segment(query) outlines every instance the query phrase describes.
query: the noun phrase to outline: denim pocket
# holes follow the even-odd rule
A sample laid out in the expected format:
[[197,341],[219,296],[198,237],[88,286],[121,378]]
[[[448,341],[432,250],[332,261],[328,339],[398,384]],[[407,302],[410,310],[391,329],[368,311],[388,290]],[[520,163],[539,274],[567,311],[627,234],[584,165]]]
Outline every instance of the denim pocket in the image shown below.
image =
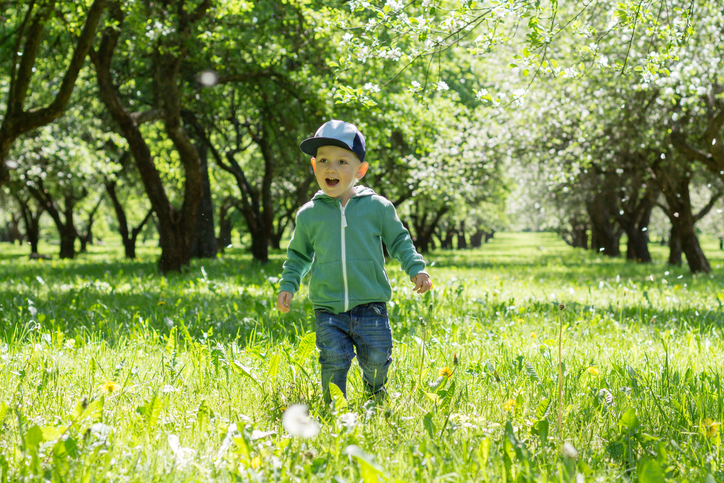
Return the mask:
[[387,308],[385,303],[381,302],[374,302],[358,306],[358,316],[364,318],[388,318]]

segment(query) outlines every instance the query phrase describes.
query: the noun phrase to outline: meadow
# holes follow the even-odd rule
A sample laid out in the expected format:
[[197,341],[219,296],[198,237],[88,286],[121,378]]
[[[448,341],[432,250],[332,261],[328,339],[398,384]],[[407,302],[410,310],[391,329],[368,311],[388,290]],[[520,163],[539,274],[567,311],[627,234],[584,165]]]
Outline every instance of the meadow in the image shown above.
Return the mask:
[[[94,247],[75,261],[27,259],[27,248],[0,246],[0,481],[102,481],[127,482],[264,481],[376,482],[395,481],[568,481],[711,482],[724,480],[719,426],[724,417],[721,370],[724,366],[722,331],[724,292],[724,255],[712,239],[703,244],[714,273],[691,276],[686,267],[668,267],[663,248],[652,245],[655,264],[641,265],[569,248],[552,234],[501,233],[480,249],[428,254],[434,290],[417,296],[396,262],[387,264],[395,292],[389,310],[395,345],[388,387],[390,401],[381,405],[365,399],[356,363],[350,373],[349,400],[337,396],[330,408],[322,404],[312,310],[304,289],[295,297],[289,315],[273,311],[284,253],[273,253],[271,263],[261,266],[242,250],[233,249],[213,260],[195,260],[185,274],[161,276],[156,268],[157,248],[141,247],[138,261],[124,261],[118,246]],[[299,403],[309,408],[290,422],[291,412]]]

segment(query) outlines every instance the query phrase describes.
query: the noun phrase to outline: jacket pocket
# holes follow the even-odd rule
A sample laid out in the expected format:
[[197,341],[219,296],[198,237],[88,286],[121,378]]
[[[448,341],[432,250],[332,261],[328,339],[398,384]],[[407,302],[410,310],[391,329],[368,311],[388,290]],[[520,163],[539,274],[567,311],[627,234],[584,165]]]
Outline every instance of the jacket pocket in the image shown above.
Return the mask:
[[385,301],[389,300],[391,293],[389,282],[388,283],[383,269],[379,268],[372,259],[360,259],[356,260],[348,260],[347,267],[349,294],[350,300],[381,301]]
[[340,261],[331,261],[323,263],[316,264],[312,267],[309,294],[309,298],[313,303],[326,302],[338,302],[344,300],[344,288],[342,272],[342,265]]

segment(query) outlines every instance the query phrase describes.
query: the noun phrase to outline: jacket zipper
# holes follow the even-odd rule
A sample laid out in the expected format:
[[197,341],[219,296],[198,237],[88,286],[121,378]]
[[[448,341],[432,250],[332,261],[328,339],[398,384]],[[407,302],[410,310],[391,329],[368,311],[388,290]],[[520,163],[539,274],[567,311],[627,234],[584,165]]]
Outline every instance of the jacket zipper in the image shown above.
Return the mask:
[[341,248],[342,270],[344,289],[344,312],[349,311],[349,302],[348,281],[347,274],[345,229],[347,226],[347,222],[345,214],[346,207],[342,205],[340,200],[341,220]]

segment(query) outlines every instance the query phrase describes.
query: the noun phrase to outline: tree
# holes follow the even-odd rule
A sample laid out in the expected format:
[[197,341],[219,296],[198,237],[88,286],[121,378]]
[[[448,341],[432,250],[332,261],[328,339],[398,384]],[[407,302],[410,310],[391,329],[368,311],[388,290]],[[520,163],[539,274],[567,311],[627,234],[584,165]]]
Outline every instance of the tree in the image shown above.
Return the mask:
[[[109,4],[110,23],[104,28],[99,48],[89,51],[97,76],[100,98],[127,143],[158,221],[162,253],[158,263],[161,272],[178,271],[189,264],[192,246],[195,240],[198,207],[203,191],[203,183],[199,155],[182,123],[181,117],[184,87],[188,81],[181,76],[182,66],[191,46],[200,20],[207,14],[211,1],[205,0],[197,4],[181,1],[172,6],[165,3],[144,5],[114,1]],[[141,127],[142,123],[161,119],[165,135],[171,142],[183,170],[183,200],[179,208],[172,203]],[[142,84],[151,108],[134,112],[136,105],[133,95],[121,88],[117,81],[126,78],[124,66],[135,61],[135,69],[128,74],[142,76],[134,81]],[[134,38],[138,41],[137,52],[117,50],[124,38]],[[154,18],[158,21],[151,33],[144,30],[146,18]]]
[[[15,141],[22,135],[52,122],[62,114],[71,98],[75,83],[90,48],[106,4],[106,0],[95,0],[85,15],[82,8],[77,8],[76,2],[66,2],[59,5],[53,0],[32,0],[28,2],[13,2],[8,10],[17,20],[14,34],[4,37],[8,42],[14,37],[14,44],[8,50],[13,53],[8,60],[10,65],[5,67],[9,80],[9,87],[3,120],[0,126],[0,185],[9,182],[8,157]],[[52,59],[56,47],[43,42],[45,36],[54,37],[67,44],[68,30],[72,33],[80,24],[84,14],[85,20],[62,79],[52,100],[44,107],[26,108],[29,93],[39,87],[32,83],[33,75],[38,67],[56,67],[49,64],[39,65],[38,57],[42,46],[46,47],[42,54]],[[54,18],[57,7],[68,11],[71,20]],[[47,95],[47,80],[44,87],[39,90]],[[25,15],[20,14],[25,6]]]

